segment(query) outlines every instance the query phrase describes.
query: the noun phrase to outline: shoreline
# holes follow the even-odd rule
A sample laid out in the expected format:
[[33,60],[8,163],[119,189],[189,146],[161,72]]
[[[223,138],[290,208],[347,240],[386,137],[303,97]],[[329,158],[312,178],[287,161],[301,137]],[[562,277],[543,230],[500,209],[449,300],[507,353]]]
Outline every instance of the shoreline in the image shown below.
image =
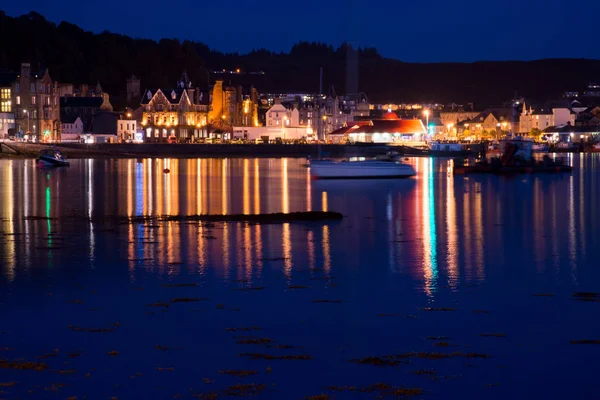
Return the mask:
[[382,154],[389,150],[387,145],[348,145],[328,144],[324,145],[308,144],[107,144],[83,144],[65,143],[54,146],[40,144],[8,142],[10,143],[0,143],[0,158],[29,159],[37,157],[42,149],[52,146],[61,151],[68,159],[105,158],[254,158],[302,158],[323,156],[338,157],[372,157]]

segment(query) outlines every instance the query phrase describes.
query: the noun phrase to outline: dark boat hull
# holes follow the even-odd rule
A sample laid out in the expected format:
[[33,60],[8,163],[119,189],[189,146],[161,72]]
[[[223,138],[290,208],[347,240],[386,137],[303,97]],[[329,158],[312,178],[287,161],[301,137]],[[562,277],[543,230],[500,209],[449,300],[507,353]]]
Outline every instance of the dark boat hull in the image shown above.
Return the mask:
[[70,165],[68,161],[60,160],[57,159],[53,157],[45,156],[40,156],[36,158],[36,162],[41,166],[46,167],[55,167],[68,166]]
[[397,146],[390,146],[390,148],[404,155],[409,156],[432,157],[441,157],[466,158],[478,155],[481,150],[481,145],[476,144],[471,146],[471,150],[454,151],[434,150],[417,148],[415,147],[401,145]]

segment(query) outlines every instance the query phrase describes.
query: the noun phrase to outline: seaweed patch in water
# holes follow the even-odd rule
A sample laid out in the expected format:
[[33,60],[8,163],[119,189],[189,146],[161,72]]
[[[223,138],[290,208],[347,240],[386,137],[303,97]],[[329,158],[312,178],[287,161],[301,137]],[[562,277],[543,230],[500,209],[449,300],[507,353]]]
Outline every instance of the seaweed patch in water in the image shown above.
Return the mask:
[[333,303],[338,304],[343,302],[340,300],[312,300],[312,303]]
[[506,334],[500,333],[483,333],[485,334],[480,334],[480,336],[485,337],[490,337],[505,338],[506,336]]
[[347,391],[351,392],[374,393],[379,393],[380,396],[414,396],[423,394],[423,389],[417,388],[397,387],[382,383],[378,383],[362,388],[351,386],[338,387],[336,386],[330,386],[328,389],[332,391],[343,392]]
[[294,355],[276,356],[268,354],[254,353],[243,353],[238,356],[247,357],[253,360],[261,360],[259,359],[266,360],[310,360],[314,357],[307,355]]
[[253,383],[251,384],[239,384],[233,385],[227,388],[223,393],[227,396],[254,396],[258,395],[268,387],[264,384],[257,384]]
[[0,360],[0,369],[28,370],[43,371],[48,369],[48,365],[44,363],[36,362],[26,362],[16,361],[12,362],[5,360]]
[[265,345],[269,345],[274,342],[273,341],[272,339],[266,338],[248,338],[246,339],[237,340],[236,343],[239,344],[248,344]]
[[287,287],[289,288],[288,289],[294,290],[299,289],[307,289],[308,287],[309,286],[297,285],[291,285]]
[[189,298],[185,297],[187,298],[176,298],[171,300],[171,303],[187,303],[194,302],[207,301],[211,299],[207,298]]
[[184,287],[195,287],[198,285],[195,283],[183,283],[179,284],[164,284],[161,286],[165,288]]
[[585,339],[583,340],[570,340],[569,343],[572,344],[587,344],[596,345],[600,345],[600,340],[595,340]]
[[238,377],[245,377],[254,375],[258,374],[258,372],[254,370],[226,370],[222,371],[219,371],[219,374],[228,375]]
[[245,292],[254,291],[259,291],[264,290],[264,287],[262,286],[257,286],[255,287],[251,287],[237,288],[233,290],[237,291],[241,291]]
[[592,292],[577,292],[572,294],[572,296],[574,300],[576,300],[584,302],[600,302],[600,293]]

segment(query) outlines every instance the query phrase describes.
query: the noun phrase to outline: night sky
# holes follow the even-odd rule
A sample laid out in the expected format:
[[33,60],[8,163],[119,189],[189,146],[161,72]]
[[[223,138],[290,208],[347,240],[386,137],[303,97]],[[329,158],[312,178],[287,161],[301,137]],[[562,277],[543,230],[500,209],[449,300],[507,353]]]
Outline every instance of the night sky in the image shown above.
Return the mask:
[[579,58],[600,58],[600,45],[596,36],[597,17],[600,13],[600,1],[536,0],[506,1],[465,0],[395,1],[337,0],[306,2],[301,1],[247,0],[208,1],[204,0],[150,0],[140,1],[106,0],[29,0],[5,2],[1,7],[8,15],[15,16],[34,10],[53,22],[68,21],[95,32],[106,30],[136,37],[158,39],[166,37],[201,41],[220,51],[236,51],[244,53],[260,47],[275,51],[288,51],[293,44],[301,40],[325,42],[337,46],[344,41],[353,42],[360,46],[375,46],[383,56],[414,62],[498,60],[525,60],[560,57]]

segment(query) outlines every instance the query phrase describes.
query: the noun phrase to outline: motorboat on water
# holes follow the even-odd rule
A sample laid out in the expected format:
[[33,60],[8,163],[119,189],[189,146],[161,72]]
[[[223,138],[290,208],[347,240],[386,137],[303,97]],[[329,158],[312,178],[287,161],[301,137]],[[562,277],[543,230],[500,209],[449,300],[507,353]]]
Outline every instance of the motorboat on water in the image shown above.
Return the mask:
[[397,161],[376,160],[354,161],[311,160],[309,160],[308,165],[312,176],[317,179],[373,179],[377,178],[381,179],[390,178],[406,178],[417,175],[415,169],[410,165]]
[[36,161],[40,167],[52,167],[69,166],[70,164],[60,150],[51,148],[41,150],[40,155],[36,159]]
[[542,143],[534,142],[532,145],[532,151],[538,153],[546,153],[549,151],[549,147],[548,144],[544,143]]

